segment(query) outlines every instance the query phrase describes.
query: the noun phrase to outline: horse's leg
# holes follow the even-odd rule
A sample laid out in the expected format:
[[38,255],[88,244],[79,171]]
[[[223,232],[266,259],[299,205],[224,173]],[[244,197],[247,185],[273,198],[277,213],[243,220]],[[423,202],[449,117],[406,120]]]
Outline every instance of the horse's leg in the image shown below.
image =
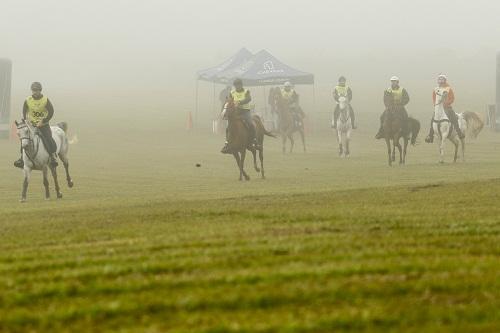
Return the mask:
[[264,169],[263,154],[263,145],[261,145],[259,151],[259,156],[261,168],[260,167],[261,173],[261,178],[264,179],[265,179]]
[[304,131],[303,129],[299,131],[301,136],[301,138],[303,145],[303,150],[304,154],[306,151],[305,136]]
[[465,162],[465,139],[460,139],[462,154],[462,162]]
[[69,163],[68,159],[66,155],[60,154],[59,156],[64,166],[66,174],[66,178],[68,187],[71,188],[74,186],[74,183],[69,173]]
[[246,172],[244,170],[244,165],[246,154],[246,149],[244,149],[241,153],[241,169],[244,177],[246,181],[250,180],[250,178]]
[[399,155],[400,155],[400,159],[399,163],[400,165],[403,164],[403,156],[402,147],[400,143],[400,138],[399,136],[396,140],[395,138],[395,145],[398,149]]
[[23,170],[24,178],[22,192],[22,194],[20,202],[24,203],[25,201],[26,203],[27,191],[28,187],[31,173],[31,169],[29,169],[25,167]]
[[294,145],[293,133],[289,133],[288,136],[289,139],[291,143],[290,148],[290,153],[294,152],[293,151]]
[[351,150],[349,148],[349,143],[351,140],[351,130],[347,130],[347,132],[345,138],[345,148],[347,157],[349,157],[350,154],[351,156]]
[[239,180],[242,181],[242,176],[243,178],[242,173],[241,162],[239,154],[239,152],[234,152],[233,155],[236,161],[239,171]]
[[387,149],[388,157],[389,166],[392,166],[392,162],[391,149],[390,139],[388,138],[384,139],[386,140]]
[[56,190],[57,198],[60,199],[63,197],[62,192],[61,194],[60,189],[58,181],[57,173],[56,168],[52,167],[50,167],[51,172],[54,180],[55,190]]
[[44,166],[42,170],[43,178],[43,183],[45,190],[45,196],[46,200],[49,200],[50,198],[49,184],[48,177],[47,178],[48,173],[47,166]]
[[444,162],[444,150],[446,137],[442,136],[440,140],[440,144],[439,148],[440,154],[440,159],[439,163],[443,164]]
[[[261,172],[260,171],[260,170],[257,164],[257,150],[255,149],[250,150],[252,153],[253,157],[254,167],[257,173]],[[258,144],[261,145],[261,143]]]
[[404,139],[403,156],[403,164],[406,164],[407,146],[408,147],[409,140],[406,136]]
[[458,137],[449,137],[450,141],[453,143],[455,148],[454,153],[454,158],[453,162],[456,163],[458,158],[458,154],[459,142],[457,138]]
[[286,143],[287,137],[285,133],[282,133],[282,153],[285,154],[286,154]]

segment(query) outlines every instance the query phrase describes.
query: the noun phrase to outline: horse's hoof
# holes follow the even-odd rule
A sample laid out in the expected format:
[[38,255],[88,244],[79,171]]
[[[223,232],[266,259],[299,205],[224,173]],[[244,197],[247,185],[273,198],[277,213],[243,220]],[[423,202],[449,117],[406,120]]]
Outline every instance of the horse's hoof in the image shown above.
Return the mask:
[[18,201],[21,203],[26,203],[26,198],[22,198]]
[[258,168],[255,169],[257,173],[260,173],[260,169]]
[[57,196],[58,199],[62,199],[63,198],[63,194],[62,193],[58,193]]
[[249,176],[245,176],[245,180],[248,181],[250,180],[250,177]]
[[50,197],[46,197],[45,200],[46,201],[50,201]]
[[75,183],[71,180],[68,181],[68,186],[69,188],[73,188],[74,184]]

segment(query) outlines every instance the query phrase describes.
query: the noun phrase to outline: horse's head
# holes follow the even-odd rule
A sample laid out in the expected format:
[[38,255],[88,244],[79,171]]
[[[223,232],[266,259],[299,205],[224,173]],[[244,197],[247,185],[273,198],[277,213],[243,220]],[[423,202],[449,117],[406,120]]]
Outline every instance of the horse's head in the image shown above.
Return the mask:
[[17,130],[16,129],[17,134],[20,139],[22,148],[27,148],[30,144],[32,140],[33,136],[32,131],[28,122],[23,119],[19,122],[15,121],[15,123]]
[[448,94],[448,90],[444,88],[437,88],[435,91],[436,98],[434,108],[434,119],[437,120],[448,119],[444,107],[444,103],[446,100]]
[[342,96],[341,96],[338,101],[340,110],[346,110],[349,103],[346,97]]
[[221,118],[227,120],[233,120],[236,114],[236,109],[234,101],[232,97],[230,96],[226,98],[226,103],[225,103],[221,112]]

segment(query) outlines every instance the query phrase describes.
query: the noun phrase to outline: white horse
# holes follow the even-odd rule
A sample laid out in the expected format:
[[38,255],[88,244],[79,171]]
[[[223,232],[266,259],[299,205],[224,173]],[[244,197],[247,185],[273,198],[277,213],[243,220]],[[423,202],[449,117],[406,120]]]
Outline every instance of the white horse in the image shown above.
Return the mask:
[[349,146],[352,129],[350,114],[350,105],[346,97],[339,97],[339,106],[340,114],[337,123],[337,138],[339,146],[339,157],[350,157],[350,150]]
[[[453,143],[455,147],[454,162],[456,162],[458,158],[458,153],[459,145],[461,145],[462,161],[465,161],[465,139],[459,139],[456,129],[452,125],[449,118],[446,114],[443,101],[447,98],[447,91],[443,88],[438,88],[436,91],[436,103],[434,107],[434,115],[432,124],[435,135],[437,135],[439,139],[438,141],[440,154],[440,163],[444,163],[444,151],[446,138],[448,139]],[[465,126],[466,122],[459,119],[459,126],[461,131],[465,133],[466,128]]]
[[[15,122],[17,129],[17,134],[20,138],[22,150],[22,157],[24,164],[23,172],[24,174],[24,179],[21,199],[20,202],[26,202],[26,196],[29,182],[32,170],[41,170],[43,174],[43,182],[45,189],[45,196],[47,200],[50,199],[49,183],[47,177],[47,172],[49,168],[54,179],[55,189],[57,194],[57,198],[62,198],[57,178],[56,168],[50,167],[49,160],[49,154],[42,141],[42,139],[37,129],[32,126],[29,121],[22,120],[21,122]],[[68,154],[69,144],[67,136],[67,123],[61,123],[56,126],[51,126],[52,135],[57,147],[56,152],[63,163],[66,172],[66,176],[68,187],[73,187],[73,182],[69,174],[69,169]]]

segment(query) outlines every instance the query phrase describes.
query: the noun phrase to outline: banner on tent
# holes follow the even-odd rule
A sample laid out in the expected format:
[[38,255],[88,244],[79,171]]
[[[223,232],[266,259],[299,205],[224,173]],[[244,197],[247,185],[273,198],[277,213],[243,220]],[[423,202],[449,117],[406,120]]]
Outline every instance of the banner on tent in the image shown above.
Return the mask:
[[10,127],[9,125],[10,119],[11,78],[12,65],[10,60],[4,59],[0,59],[0,138],[6,139],[9,138]]

